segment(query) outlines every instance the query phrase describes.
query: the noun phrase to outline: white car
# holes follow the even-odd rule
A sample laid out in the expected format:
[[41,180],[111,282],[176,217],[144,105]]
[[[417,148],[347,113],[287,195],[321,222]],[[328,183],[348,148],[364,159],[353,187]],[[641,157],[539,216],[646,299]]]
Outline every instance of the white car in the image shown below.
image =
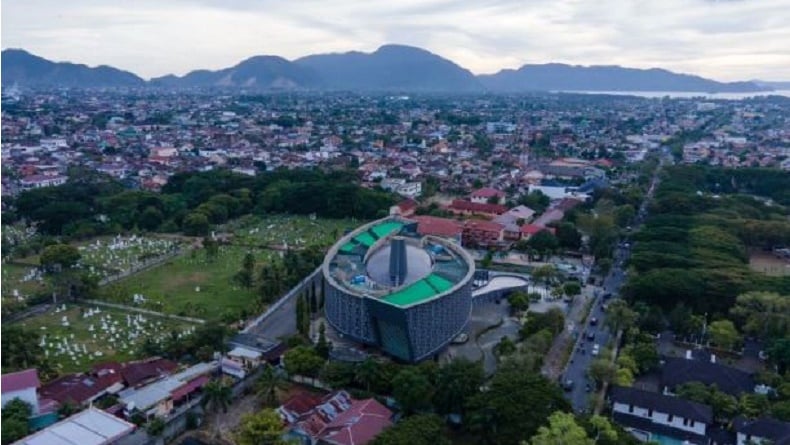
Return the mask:
[[599,344],[595,343],[593,346],[591,354],[594,356],[598,356],[600,351]]

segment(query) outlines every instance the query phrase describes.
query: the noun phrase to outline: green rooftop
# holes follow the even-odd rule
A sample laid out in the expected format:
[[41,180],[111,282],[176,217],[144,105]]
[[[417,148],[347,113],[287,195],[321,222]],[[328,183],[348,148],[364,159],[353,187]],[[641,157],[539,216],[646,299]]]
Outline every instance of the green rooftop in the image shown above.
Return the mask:
[[438,275],[432,274],[425,278],[415,282],[408,286],[396,292],[385,297],[383,301],[399,306],[407,306],[430,298],[444,292],[452,287],[454,283]]
[[376,240],[373,237],[370,233],[366,232],[362,232],[354,238],[356,241],[366,247],[369,247],[374,244]]
[[342,246],[339,250],[343,253],[348,253],[348,254],[352,253],[355,246],[352,242],[348,242]]
[[390,221],[375,226],[371,229],[376,235],[379,239],[389,235],[394,232],[400,230],[404,225],[403,223],[396,221]]

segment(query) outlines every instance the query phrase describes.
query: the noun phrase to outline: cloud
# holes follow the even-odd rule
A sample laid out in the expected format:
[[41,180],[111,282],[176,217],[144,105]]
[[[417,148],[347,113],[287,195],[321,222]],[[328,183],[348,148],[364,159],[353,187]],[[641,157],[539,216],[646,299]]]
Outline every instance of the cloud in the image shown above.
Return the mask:
[[226,67],[255,54],[278,54],[290,59],[318,52],[370,51],[385,43],[401,43],[419,46],[448,58],[476,73],[488,73],[529,63],[560,62],[579,64],[618,64],[643,68],[656,66],[726,80],[755,78],[790,79],[790,11],[785,0],[714,1],[710,0],[494,0],[400,0],[396,1],[306,0],[291,2],[268,0],[137,0],[133,4],[95,0],[5,0],[2,4],[2,47],[22,47],[47,58],[91,64],[110,64],[148,77],[172,73],[182,74],[193,69]]

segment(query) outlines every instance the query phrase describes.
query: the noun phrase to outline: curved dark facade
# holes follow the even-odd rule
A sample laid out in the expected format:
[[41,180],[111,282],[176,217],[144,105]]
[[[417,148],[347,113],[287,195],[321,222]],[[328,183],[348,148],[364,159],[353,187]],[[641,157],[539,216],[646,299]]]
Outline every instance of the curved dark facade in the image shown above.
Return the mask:
[[[416,223],[400,218],[386,218],[363,226],[343,237],[328,253],[323,266],[325,282],[325,315],[327,320],[339,333],[357,342],[378,347],[384,352],[403,361],[415,362],[428,358],[437,353],[464,329],[472,309],[472,278],[474,274],[474,262],[462,248],[447,240],[434,237],[420,237],[416,232]],[[367,260],[373,253],[381,257],[381,249],[389,249],[394,244],[392,256],[403,250],[404,242],[430,253],[431,263],[423,278],[400,285],[373,281],[370,275],[389,276],[385,273],[369,273]],[[403,257],[387,262],[395,273],[405,267]]]

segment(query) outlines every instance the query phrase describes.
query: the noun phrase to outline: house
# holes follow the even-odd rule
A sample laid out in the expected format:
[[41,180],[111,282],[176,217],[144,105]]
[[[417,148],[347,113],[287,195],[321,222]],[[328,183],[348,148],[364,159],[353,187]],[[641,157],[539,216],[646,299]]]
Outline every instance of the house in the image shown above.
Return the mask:
[[488,221],[474,220],[468,220],[463,224],[462,241],[462,245],[466,247],[485,247],[499,245],[504,239],[504,225],[497,223]]
[[734,419],[733,423],[733,427],[737,435],[737,445],[744,445],[753,444],[758,445],[762,444],[781,445],[790,445],[790,423],[781,421],[771,418],[763,418],[754,420],[750,420],[739,416]]
[[217,370],[219,362],[203,362],[193,366],[176,374],[165,377],[141,387],[131,387],[119,393],[119,400],[124,406],[124,415],[128,418],[138,412],[147,417],[152,416],[165,417],[171,413],[176,406],[188,400],[190,396],[199,391],[209,380],[208,376]]
[[305,392],[292,397],[276,410],[289,429],[288,436],[305,445],[363,445],[369,443],[382,431],[391,425],[392,412],[374,399],[355,400],[345,391],[340,390],[322,397]]
[[2,390],[1,402],[3,407],[12,400],[19,399],[31,405],[34,416],[39,413],[39,406],[37,390],[40,386],[40,383],[36,369],[27,369],[27,370],[5,374],[3,374],[1,382]]
[[658,393],[633,388],[614,386],[611,391],[609,397],[612,404],[613,420],[628,430],[637,437],[646,440],[660,441],[661,437],[667,437],[693,444],[707,445],[709,441],[706,434],[713,421],[713,411],[710,406]]
[[170,374],[179,366],[173,361],[162,358],[155,358],[147,360],[127,363],[121,368],[121,373],[127,386],[132,387],[137,387]]
[[20,186],[24,189],[32,189],[55,186],[66,184],[68,178],[65,176],[64,176],[31,175],[20,180]]
[[447,209],[455,214],[468,215],[479,215],[491,217],[503,214],[508,210],[505,206],[497,204],[478,203],[474,203],[470,201],[456,199],[455,198]]
[[533,222],[533,225],[543,227],[545,227],[553,222],[559,221],[564,218],[564,213],[561,209],[557,208],[551,208],[545,212]]
[[116,444],[135,430],[136,426],[113,415],[98,409],[91,407],[43,429],[16,442],[15,445],[103,445]]
[[736,397],[743,393],[752,393],[756,385],[752,375],[740,370],[709,361],[671,357],[665,359],[665,363],[662,368],[660,381],[665,394],[671,394],[678,385],[694,381],[709,385],[715,385],[719,390]]
[[319,435],[319,443],[331,445],[364,445],[370,442],[381,432],[392,425],[392,412],[376,400],[371,398],[364,400],[353,400],[351,407],[331,421]]
[[495,204],[504,204],[506,195],[505,193],[494,188],[486,187],[487,188],[482,188],[475,191],[470,195],[470,201],[475,203],[484,204],[490,203]]
[[510,241],[518,241],[521,237],[520,225],[531,220],[535,213],[535,211],[523,205],[519,205],[502,214],[495,217],[492,221],[503,225],[505,229],[504,234],[504,239]]
[[107,394],[114,394],[120,391],[124,386],[120,370],[108,366],[95,368],[91,373],[76,373],[64,375],[42,386],[40,390],[41,396],[52,400],[61,405],[69,403],[79,406],[83,406]]
[[405,217],[410,216],[414,214],[417,207],[417,203],[412,199],[406,199],[391,207],[390,206],[389,215],[399,215]]
[[417,233],[422,236],[430,235],[453,239],[460,242],[463,229],[463,224],[458,221],[446,218],[423,215],[411,216],[410,219],[417,222]]

